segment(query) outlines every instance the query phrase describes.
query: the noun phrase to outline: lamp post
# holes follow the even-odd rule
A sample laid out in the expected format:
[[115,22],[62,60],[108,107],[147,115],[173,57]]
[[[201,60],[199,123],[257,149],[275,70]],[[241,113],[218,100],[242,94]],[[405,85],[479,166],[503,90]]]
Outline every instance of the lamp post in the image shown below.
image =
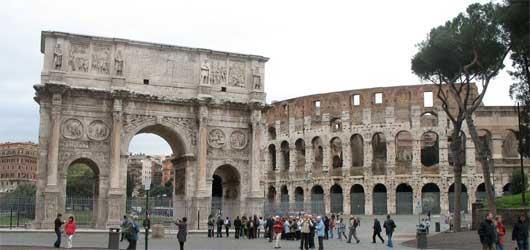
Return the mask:
[[146,202],[145,217],[146,223],[143,224],[147,225],[143,227],[145,227],[145,250],[148,250],[148,240],[149,230],[150,224],[148,211],[149,209],[149,192],[151,184],[151,176],[147,175],[143,178],[144,191],[145,189],[146,193]]

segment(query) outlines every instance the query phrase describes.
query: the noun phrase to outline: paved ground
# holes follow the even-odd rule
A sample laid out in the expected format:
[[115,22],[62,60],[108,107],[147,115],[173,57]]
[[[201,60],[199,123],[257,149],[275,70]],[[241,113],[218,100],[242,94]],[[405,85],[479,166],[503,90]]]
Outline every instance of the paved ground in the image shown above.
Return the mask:
[[[476,250],[482,248],[478,239],[477,231],[464,231],[466,232],[454,233],[442,233],[434,235],[428,238],[428,249],[434,249],[457,250]],[[505,237],[506,241],[505,249],[515,249],[514,241],[510,241],[511,237],[511,232],[508,232]],[[416,246],[416,240],[410,240],[412,241],[405,242],[401,245],[412,247]]]
[[[186,245],[186,249],[198,249],[202,250],[217,249],[266,250],[273,249],[272,244],[263,239],[249,240],[236,240],[232,238],[213,239],[207,238],[205,234],[191,234]],[[54,233],[50,232],[0,232],[0,250],[44,249],[52,245],[55,237]],[[359,231],[360,244],[348,244],[337,239],[325,241],[325,249],[343,249],[347,248],[358,249],[388,249],[381,243],[371,244],[371,227],[372,217],[368,217],[361,218],[361,227]],[[400,216],[395,218],[397,229],[394,239],[395,249],[415,249],[414,243],[408,243],[409,247],[401,245],[403,242],[415,239],[415,225],[419,219],[415,216]],[[97,233],[79,232],[74,239],[74,246],[81,247],[78,249],[101,249],[107,247],[108,237],[106,233]],[[165,239],[149,240],[149,249],[177,249],[177,244],[175,235],[170,235]],[[300,242],[292,241],[281,241],[282,249],[297,249]],[[463,242],[467,243],[478,242],[478,238],[469,236]],[[141,240],[139,240],[137,249],[144,249],[144,235],[141,235]],[[120,249],[125,249],[127,244],[123,243]],[[438,221],[441,219],[436,217],[432,221]],[[442,230],[444,230],[444,226],[442,223]],[[467,248],[470,249],[478,249],[476,248]]]

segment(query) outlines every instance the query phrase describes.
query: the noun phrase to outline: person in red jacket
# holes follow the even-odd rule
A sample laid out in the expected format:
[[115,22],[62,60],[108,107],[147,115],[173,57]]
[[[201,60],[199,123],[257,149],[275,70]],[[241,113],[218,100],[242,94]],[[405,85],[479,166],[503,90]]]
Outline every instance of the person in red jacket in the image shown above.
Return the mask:
[[75,233],[76,229],[76,224],[73,216],[70,216],[67,223],[64,225],[65,233],[67,236],[67,244],[66,248],[72,248],[72,239]]
[[499,250],[504,250],[505,242],[504,235],[505,237],[506,231],[505,227],[503,224],[502,217],[499,215],[498,214],[495,218],[495,220],[497,235],[496,249]]
[[279,216],[276,216],[275,221],[273,228],[275,235],[276,239],[275,243],[274,248],[280,248],[280,241],[283,230],[283,223]]

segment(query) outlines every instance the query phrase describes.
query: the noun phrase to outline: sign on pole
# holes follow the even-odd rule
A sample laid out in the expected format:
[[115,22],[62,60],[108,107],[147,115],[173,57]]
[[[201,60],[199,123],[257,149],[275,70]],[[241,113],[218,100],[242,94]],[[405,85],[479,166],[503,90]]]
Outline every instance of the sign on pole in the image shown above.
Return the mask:
[[144,178],[142,178],[142,183],[144,186],[144,190],[150,190],[151,182],[151,176],[144,176]]

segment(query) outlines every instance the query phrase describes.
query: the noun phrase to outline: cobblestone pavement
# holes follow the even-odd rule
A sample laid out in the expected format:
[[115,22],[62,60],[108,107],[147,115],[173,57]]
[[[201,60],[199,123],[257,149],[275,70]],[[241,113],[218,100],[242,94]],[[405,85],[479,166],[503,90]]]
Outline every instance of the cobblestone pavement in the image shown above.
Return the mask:
[[[236,241],[233,237],[229,238],[215,239],[207,238],[205,234],[190,234],[185,249],[198,249],[202,250],[217,249],[231,249],[252,250],[273,249],[273,245],[264,239],[249,240],[245,239]],[[0,233],[0,250],[46,249],[53,244],[55,236],[53,232],[11,232]],[[336,239],[324,241],[325,249],[387,249],[387,247],[379,242],[375,244],[371,243],[372,223],[372,217],[367,216],[361,218],[361,227],[357,233],[361,241],[359,244],[354,243],[348,244],[344,241],[340,241]],[[415,228],[418,218],[414,216],[400,216],[395,218],[397,226],[397,230],[394,236],[394,249],[416,249],[410,247],[402,246],[403,242],[415,239]],[[74,239],[74,245],[80,249],[101,249],[107,247],[108,237],[106,233],[97,233],[79,232]],[[155,250],[156,249],[177,249],[176,235],[169,235],[164,239],[149,239],[149,249]],[[282,249],[298,249],[300,243],[296,241],[281,241]],[[137,249],[144,249],[144,235],[141,234]],[[124,250],[127,245],[124,241],[120,247]],[[478,237],[472,237],[472,241],[478,241]],[[433,221],[439,221],[441,218],[433,218]]]

